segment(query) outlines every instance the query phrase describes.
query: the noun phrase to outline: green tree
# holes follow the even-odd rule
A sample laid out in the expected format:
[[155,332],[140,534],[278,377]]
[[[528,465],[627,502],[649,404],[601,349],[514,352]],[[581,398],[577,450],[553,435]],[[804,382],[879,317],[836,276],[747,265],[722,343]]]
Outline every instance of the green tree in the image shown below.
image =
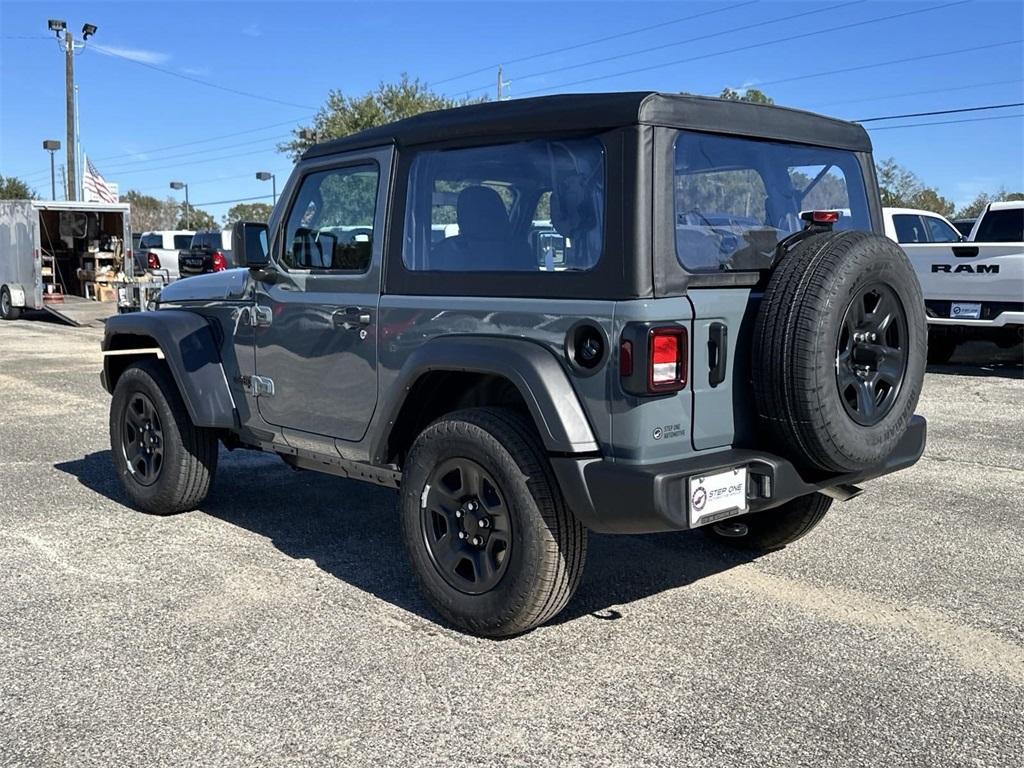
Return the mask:
[[298,127],[293,130],[294,138],[279,145],[277,150],[290,154],[294,161],[314,142],[310,139],[301,137],[303,132],[310,131],[316,136],[316,141],[323,141],[344,136],[425,112],[458,106],[482,100],[455,99],[434,92],[418,79],[411,79],[404,72],[397,83],[381,82],[375,90],[360,96],[346,96],[341,90],[331,90],[325,103],[314,117],[311,125]]
[[27,199],[36,199],[37,196],[34,190],[29,187],[27,183],[17,177],[0,175],[0,199],[8,200]]
[[152,196],[143,194],[136,190],[130,190],[120,195],[120,201],[131,204],[131,225],[134,232],[142,232],[160,230],[167,230],[175,228],[179,204],[173,199],[169,197],[162,200]]
[[992,202],[1001,201],[1017,201],[1024,200],[1024,193],[1020,192],[1008,193],[1005,188],[1001,188],[991,195],[983,192],[978,194],[974,200],[956,211],[956,218],[975,218],[980,215],[987,205]]
[[202,209],[190,207],[187,223],[184,203],[181,203],[178,209],[178,218],[175,225],[175,229],[188,229],[196,231],[203,230],[209,230],[218,231],[219,227],[214,217],[208,212]]
[[876,165],[879,188],[883,206],[913,208],[927,210],[947,216],[953,215],[955,206],[953,202],[943,197],[933,188],[926,186],[913,172],[897,163],[894,158],[889,158]]
[[233,226],[233,224],[239,221],[248,221],[266,223],[269,219],[274,206],[264,203],[239,203],[229,209],[223,218],[224,228],[227,229]]
[[760,104],[772,105],[775,103],[773,99],[758,89],[748,88],[742,93],[727,87],[725,87],[718,98],[729,100],[743,101]]

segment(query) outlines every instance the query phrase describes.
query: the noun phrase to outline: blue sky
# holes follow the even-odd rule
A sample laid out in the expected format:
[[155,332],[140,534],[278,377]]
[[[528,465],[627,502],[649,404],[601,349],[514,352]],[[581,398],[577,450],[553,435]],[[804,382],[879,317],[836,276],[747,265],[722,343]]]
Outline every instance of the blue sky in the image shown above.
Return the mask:
[[[49,192],[48,155],[40,148],[43,138],[64,139],[64,72],[62,54],[46,30],[47,18],[62,18],[77,32],[85,21],[99,26],[94,45],[76,58],[82,141],[88,155],[108,180],[163,198],[172,179],[188,181],[193,204],[270,194],[269,184],[255,180],[256,170],[275,171],[280,190],[292,164],[274,149],[292,126],[308,120],[332,87],[356,96],[406,71],[453,95],[494,93],[497,65],[502,62],[511,97],[543,93],[648,89],[716,94],[724,87],[761,87],[779,103],[850,119],[1024,101],[1024,4],[1018,0],[977,0],[950,5],[954,0],[796,2],[727,0],[720,2],[418,2],[414,3],[202,2],[0,2],[0,174],[25,177],[44,196]],[[980,192],[1024,188],[1024,121],[1018,108],[870,124],[877,158],[894,157],[959,204]],[[275,100],[260,100],[169,75],[146,65]],[[970,121],[903,129],[889,126],[969,119]],[[593,44],[587,42],[642,28],[646,30]],[[231,204],[205,205],[219,218]],[[830,29],[905,14],[844,29]],[[130,60],[103,53],[100,45]]]

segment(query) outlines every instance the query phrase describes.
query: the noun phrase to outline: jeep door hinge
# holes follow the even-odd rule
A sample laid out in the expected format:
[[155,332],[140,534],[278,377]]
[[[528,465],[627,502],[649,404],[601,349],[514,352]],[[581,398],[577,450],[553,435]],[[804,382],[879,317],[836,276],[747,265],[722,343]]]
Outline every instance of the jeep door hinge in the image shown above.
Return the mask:
[[255,305],[249,313],[250,324],[255,327],[265,327],[272,325],[273,316],[272,309],[267,306]]
[[275,389],[273,380],[267,377],[242,375],[235,380],[242,385],[247,394],[253,397],[270,397],[275,395]]

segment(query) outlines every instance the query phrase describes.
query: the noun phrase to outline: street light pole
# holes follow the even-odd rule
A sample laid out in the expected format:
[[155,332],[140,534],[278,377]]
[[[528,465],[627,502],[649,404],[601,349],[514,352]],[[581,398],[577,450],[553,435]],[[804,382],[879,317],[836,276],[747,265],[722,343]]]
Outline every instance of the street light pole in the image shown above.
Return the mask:
[[70,30],[66,30],[64,35],[66,64],[65,68],[66,84],[66,132],[68,200],[77,200],[76,189],[76,151],[74,126],[75,118],[74,87],[74,43],[73,34]]
[[84,48],[87,40],[98,31],[95,25],[87,23],[82,26],[82,41],[76,45],[72,32],[67,29],[66,21],[58,19],[48,19],[48,27],[63,44],[65,57],[66,144],[67,164],[66,172],[67,188],[67,200],[78,200],[76,185],[76,156],[78,149],[76,141],[76,106],[74,78],[74,54]]
[[54,155],[61,147],[60,141],[54,140],[43,140],[43,146],[44,150],[48,151],[50,155],[51,175],[51,199],[56,201],[55,184],[55,178]]
[[170,184],[170,188],[176,190],[184,189],[185,195],[185,229],[191,229],[190,224],[190,218],[189,195],[187,182],[173,181]]
[[257,172],[256,175],[257,180],[265,181],[270,179],[272,182],[272,197],[274,205],[276,205],[276,174],[265,172]]

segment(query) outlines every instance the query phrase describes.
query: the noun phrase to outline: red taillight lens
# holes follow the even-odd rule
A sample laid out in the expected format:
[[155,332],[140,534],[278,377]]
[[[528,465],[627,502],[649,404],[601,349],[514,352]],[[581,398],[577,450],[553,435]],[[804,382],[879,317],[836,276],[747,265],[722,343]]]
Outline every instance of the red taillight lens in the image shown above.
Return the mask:
[[675,326],[651,329],[649,337],[649,366],[648,385],[652,393],[682,389],[686,385],[687,365],[687,346],[685,329]]
[[157,254],[151,252],[147,254],[147,260],[148,268],[153,269],[161,269],[161,263],[159,258]]
[[213,271],[221,271],[226,270],[227,266],[225,256],[219,251],[214,251],[212,255],[212,267]]
[[839,221],[842,212],[835,210],[816,210],[812,211],[806,211],[801,214],[801,218],[806,222],[820,224],[833,224]]
[[620,354],[619,361],[620,375],[625,378],[633,375],[633,346],[631,341],[623,340],[620,345]]

